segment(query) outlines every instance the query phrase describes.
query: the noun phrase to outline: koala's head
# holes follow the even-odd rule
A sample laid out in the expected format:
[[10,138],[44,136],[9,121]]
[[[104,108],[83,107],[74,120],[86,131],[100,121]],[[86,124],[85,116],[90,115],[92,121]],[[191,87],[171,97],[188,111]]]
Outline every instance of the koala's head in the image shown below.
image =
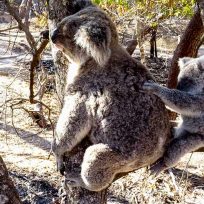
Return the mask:
[[196,93],[200,93],[204,92],[204,57],[196,58],[185,57],[180,59],[179,58],[179,62],[180,72],[178,78],[178,82],[177,89],[183,91]]
[[106,14],[98,8],[92,5],[87,7],[76,13],[65,18],[58,24],[56,28],[51,35],[52,42],[62,51],[63,51],[70,61],[79,63],[83,63],[88,59],[92,58],[101,66],[105,65],[109,58],[111,54],[111,49],[114,45],[118,43],[118,38],[116,29],[112,21],[108,18]]

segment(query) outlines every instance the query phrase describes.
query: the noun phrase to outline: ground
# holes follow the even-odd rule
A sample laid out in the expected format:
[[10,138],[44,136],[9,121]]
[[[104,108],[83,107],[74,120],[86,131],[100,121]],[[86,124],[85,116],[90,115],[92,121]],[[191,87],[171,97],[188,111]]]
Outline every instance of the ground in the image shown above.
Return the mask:
[[[17,30],[11,30],[13,31],[0,33],[0,130],[0,154],[3,158],[9,170],[10,175],[14,181],[23,203],[42,204],[46,204],[57,203],[58,195],[58,190],[62,178],[56,170],[55,161],[53,155],[50,155],[50,146],[52,138],[52,128],[43,129],[38,127],[23,108],[31,109],[34,108],[27,103],[14,106],[10,105],[18,101],[13,101],[5,102],[11,99],[22,98],[28,98],[29,94],[29,76],[28,63],[30,59],[28,47],[26,44],[23,32],[17,32]],[[204,153],[194,153],[186,155],[176,167],[173,171],[168,171],[161,174],[156,178],[149,175],[149,170],[144,168],[129,174],[113,183],[109,189],[108,204],[117,204],[122,203],[126,204],[146,203],[150,204],[173,203],[179,203],[200,204],[204,203]],[[177,38],[173,36],[164,36],[158,40],[159,58],[151,60],[147,58],[147,66],[158,82],[165,85],[172,54],[177,42]],[[60,105],[55,92],[47,92],[42,101],[49,106],[52,110],[50,118],[55,125],[59,111]],[[5,18],[0,18],[1,22],[0,29],[8,27],[8,23]],[[43,56],[44,59],[51,58],[49,48]],[[38,39],[39,32],[32,32]],[[146,42],[146,51],[148,57],[148,43]],[[138,58],[138,51],[137,49],[134,56]],[[203,53],[201,48],[200,53]]]

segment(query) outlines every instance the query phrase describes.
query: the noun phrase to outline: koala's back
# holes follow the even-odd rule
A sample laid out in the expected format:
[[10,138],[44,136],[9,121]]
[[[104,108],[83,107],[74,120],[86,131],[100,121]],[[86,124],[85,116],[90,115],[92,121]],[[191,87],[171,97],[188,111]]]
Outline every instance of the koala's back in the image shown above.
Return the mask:
[[[99,105],[95,117],[97,125],[94,130],[93,128],[92,136],[94,143],[104,143],[109,144],[112,148],[117,150],[127,155],[133,155],[137,154],[139,158],[139,156],[150,156],[156,151],[160,151],[163,149],[159,149],[163,146],[168,135],[168,121],[165,121],[166,116],[164,107],[162,103],[156,98],[143,96],[145,95],[137,92],[130,95],[121,94],[121,95],[105,93],[106,96],[98,100]],[[161,142],[161,146],[159,147],[159,143]],[[158,149],[154,147],[158,146],[158,148]]]
[[[135,155],[137,155],[138,160],[137,167],[154,162],[156,160],[162,155],[166,141],[169,136],[169,123],[167,113],[164,105],[158,97],[144,93],[139,91],[142,84],[150,75],[144,67],[128,57],[127,59],[119,60],[109,63],[109,66],[102,69],[92,68],[81,76],[79,82],[79,87],[84,87],[82,91],[86,94],[91,92],[96,95],[93,100],[92,96],[88,99],[93,115],[94,124],[92,128],[90,138],[93,143],[101,143],[108,144],[113,149],[123,154],[130,160],[135,160]],[[96,89],[93,91],[93,86]]]

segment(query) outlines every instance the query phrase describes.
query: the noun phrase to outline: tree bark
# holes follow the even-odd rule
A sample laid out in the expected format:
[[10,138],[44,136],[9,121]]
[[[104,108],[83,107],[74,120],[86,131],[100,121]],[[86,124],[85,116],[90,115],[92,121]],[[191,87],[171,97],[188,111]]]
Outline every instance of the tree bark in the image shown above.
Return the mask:
[[204,28],[200,9],[198,8],[197,8],[185,31],[182,37],[180,42],[177,47],[174,53],[171,63],[171,67],[169,73],[167,85],[170,88],[176,88],[177,84],[177,78],[179,73],[179,69],[178,62],[179,58],[186,57],[186,56],[191,57],[196,57],[198,52],[198,50],[201,44],[202,39],[204,32]]
[[[64,197],[61,203],[62,204],[106,204],[107,200],[107,192],[108,191],[104,190],[100,192],[92,192],[82,188],[71,188],[70,186],[66,185],[66,175],[63,183],[63,187],[61,189],[61,194],[64,193]],[[65,158],[65,170],[66,174],[80,174],[81,170],[81,165],[86,148],[91,145],[91,143],[88,138],[86,138],[70,153],[72,154],[67,154]]]
[[126,49],[129,54],[132,55],[138,44],[137,40],[135,39],[128,41],[127,44],[127,48]]
[[152,28],[151,34],[150,45],[150,58],[153,59],[154,57],[157,58],[157,46],[156,42],[157,28]]
[[[52,54],[54,62],[56,69],[55,77],[56,85],[56,90],[61,104],[63,104],[63,97],[64,97],[66,81],[68,66],[69,63],[67,59],[63,54],[61,51],[59,51],[51,42],[52,50]],[[59,22],[65,17],[73,13],[71,11],[72,6],[72,2],[68,0],[63,1],[57,0],[50,0],[49,3],[49,27],[50,35],[54,29]]]
[[21,204],[21,202],[17,192],[15,188],[13,183],[8,174],[8,171],[5,164],[3,160],[0,155],[0,203],[3,204]]
[[[69,186],[65,185],[62,188],[62,193],[64,197],[61,203],[72,204],[105,204],[107,199],[106,190],[99,192],[93,192],[80,188],[73,188]],[[63,54],[52,45],[52,53],[55,65],[57,70],[56,73],[56,87],[59,98],[62,103],[66,90],[66,86],[65,88],[66,83],[67,71],[69,62]],[[49,30],[51,34],[52,31],[56,26],[58,22],[59,22],[65,17],[74,13],[73,2],[69,0],[60,1],[62,0],[49,0]],[[72,152],[72,154],[65,157],[65,172],[68,173],[75,172],[80,172],[81,168],[80,168],[83,158],[84,153],[87,147],[91,145],[89,141],[85,139],[85,141],[81,142],[79,146]]]

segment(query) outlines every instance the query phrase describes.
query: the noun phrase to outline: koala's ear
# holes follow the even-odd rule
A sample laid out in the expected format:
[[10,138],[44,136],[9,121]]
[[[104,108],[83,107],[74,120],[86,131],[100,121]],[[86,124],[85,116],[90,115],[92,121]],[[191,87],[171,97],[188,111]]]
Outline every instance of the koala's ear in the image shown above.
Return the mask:
[[195,58],[187,57],[182,57],[184,58],[180,58],[178,62],[178,63],[181,71],[183,69],[185,65],[189,64],[190,61],[194,59]]
[[103,25],[98,24],[100,23],[94,22],[88,22],[88,23],[80,27],[78,31],[75,36],[75,38],[76,44],[85,49],[86,53],[94,58],[97,63],[102,66],[106,64],[107,60],[108,61],[111,54],[110,46],[111,38],[111,33],[110,29],[107,26]]
[[73,0],[73,5],[74,13],[75,13],[89,6],[93,6],[93,3],[89,0],[75,0],[74,2]]

